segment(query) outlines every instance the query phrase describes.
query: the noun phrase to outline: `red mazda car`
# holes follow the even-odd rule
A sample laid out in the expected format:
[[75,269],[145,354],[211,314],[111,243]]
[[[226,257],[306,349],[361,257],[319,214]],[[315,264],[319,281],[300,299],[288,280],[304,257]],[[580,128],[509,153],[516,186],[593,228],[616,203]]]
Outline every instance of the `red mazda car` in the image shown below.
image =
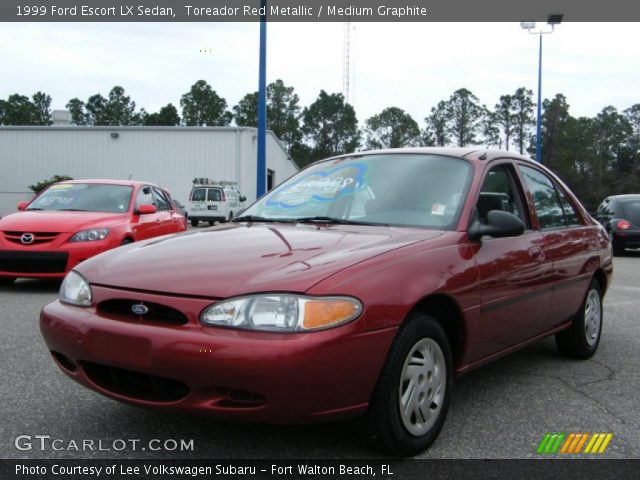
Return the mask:
[[78,180],[58,183],[49,187],[30,202],[22,202],[18,207],[20,212],[3,217],[0,221],[0,285],[9,285],[18,277],[44,278],[61,278],[81,262],[100,253],[127,243],[186,230],[186,219],[176,212],[169,194],[166,190],[147,182],[110,180]]
[[512,153],[453,149],[410,149],[364,152],[324,160],[307,167],[256,202],[231,224],[128,245],[80,264],[65,277],[58,300],[43,308],[40,329],[56,363],[73,380],[114,399],[147,407],[207,414],[229,419],[287,423],[320,421],[363,415],[370,437],[382,448],[394,454],[413,454],[431,445],[443,425],[452,393],[453,377],[553,334],[561,354],[584,359],[595,354],[602,332],[602,299],[610,283],[612,256],[607,234],[559,179],[541,165]]

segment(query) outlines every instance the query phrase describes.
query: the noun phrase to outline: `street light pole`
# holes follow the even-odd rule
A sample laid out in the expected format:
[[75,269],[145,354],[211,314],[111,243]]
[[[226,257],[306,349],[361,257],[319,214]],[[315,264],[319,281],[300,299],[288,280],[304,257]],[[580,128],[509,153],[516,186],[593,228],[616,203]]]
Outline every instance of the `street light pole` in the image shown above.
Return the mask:
[[537,107],[536,134],[536,161],[540,163],[542,162],[541,155],[541,93],[542,71],[542,34],[539,34],[539,54],[538,77]]
[[259,57],[259,77],[258,100],[258,119],[257,142],[257,164],[256,187],[256,198],[260,198],[265,193],[266,187],[266,26],[267,18],[266,14],[267,0],[261,0],[260,38]]
[[538,76],[537,108],[536,127],[536,161],[542,164],[541,147],[541,112],[542,92],[541,88],[542,78],[542,35],[553,33],[555,25],[562,23],[563,14],[554,14],[548,16],[547,24],[550,25],[551,29],[534,31],[536,23],[532,21],[524,21],[520,22],[521,28],[528,30],[529,34],[539,35]]

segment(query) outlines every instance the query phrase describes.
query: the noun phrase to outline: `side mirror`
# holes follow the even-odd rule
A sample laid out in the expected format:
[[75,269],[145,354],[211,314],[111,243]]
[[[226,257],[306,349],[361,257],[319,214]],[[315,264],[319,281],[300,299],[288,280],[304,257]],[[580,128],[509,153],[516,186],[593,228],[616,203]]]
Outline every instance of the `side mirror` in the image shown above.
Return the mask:
[[152,214],[157,212],[155,211],[157,211],[155,206],[150,204],[142,204],[137,208],[137,213],[141,215],[148,214]]
[[22,201],[18,203],[17,208],[20,211],[24,211],[30,202],[28,201]]
[[479,220],[475,219],[469,228],[468,235],[471,240],[479,240],[484,236],[488,236],[496,238],[507,237],[512,237],[521,235],[525,231],[525,226],[521,219],[510,213],[498,210],[493,210],[488,212],[487,217],[487,224],[483,224]]
[[240,202],[245,202],[247,199],[247,197],[245,196],[240,196],[239,198]]

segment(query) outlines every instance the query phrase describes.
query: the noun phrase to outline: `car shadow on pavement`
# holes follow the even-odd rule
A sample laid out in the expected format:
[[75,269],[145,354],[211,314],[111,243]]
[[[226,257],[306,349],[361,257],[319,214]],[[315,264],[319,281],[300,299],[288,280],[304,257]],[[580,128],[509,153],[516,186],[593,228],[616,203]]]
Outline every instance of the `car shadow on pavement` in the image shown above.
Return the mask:
[[0,291],[19,293],[24,293],[26,294],[35,292],[44,293],[56,293],[59,291],[62,280],[60,279],[18,279],[11,285],[3,287],[0,287]]
[[[156,438],[194,440],[194,451],[170,452],[174,458],[217,458],[221,459],[246,458],[258,459],[263,458],[389,458],[370,448],[362,433],[363,424],[360,419],[332,423],[290,426],[229,422],[201,416],[193,416],[175,413],[165,413],[117,403],[104,399],[100,415],[103,424],[99,427],[103,436],[111,437],[120,432],[120,438],[139,438],[143,441]],[[454,432],[466,431],[476,416],[476,403],[479,398],[498,398],[508,396],[524,385],[540,383],[540,376],[555,375],[569,361],[558,356],[552,341],[544,341],[505,357],[456,379],[449,417],[443,431],[443,437],[426,452],[418,456],[425,458],[445,458],[455,456],[449,449],[460,441]],[[130,455],[136,458],[161,458],[162,452],[138,451]],[[92,408],[91,412],[76,411],[77,418],[81,418],[86,414],[91,418],[95,413],[95,402],[87,402],[87,408]],[[81,403],[75,408],[82,410]]]

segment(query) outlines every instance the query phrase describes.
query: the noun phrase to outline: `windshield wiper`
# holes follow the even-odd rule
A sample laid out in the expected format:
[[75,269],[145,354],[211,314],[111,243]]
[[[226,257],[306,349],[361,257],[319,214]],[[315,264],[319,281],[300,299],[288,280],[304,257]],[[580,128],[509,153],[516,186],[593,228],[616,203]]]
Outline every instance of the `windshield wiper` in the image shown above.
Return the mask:
[[68,208],[64,209],[58,209],[58,211],[72,211],[85,212],[89,210],[81,209]]
[[245,215],[234,218],[232,221],[235,222],[290,222],[293,220],[287,219],[283,219],[263,217],[259,216],[251,215]]
[[294,220],[297,223],[307,223],[330,224],[355,225],[366,225],[387,226],[387,224],[374,222],[368,222],[338,218],[334,217],[326,216],[311,216],[309,217],[301,217]]
[[43,208],[33,207],[34,208],[30,208],[24,209],[27,211],[40,211],[44,210]]

